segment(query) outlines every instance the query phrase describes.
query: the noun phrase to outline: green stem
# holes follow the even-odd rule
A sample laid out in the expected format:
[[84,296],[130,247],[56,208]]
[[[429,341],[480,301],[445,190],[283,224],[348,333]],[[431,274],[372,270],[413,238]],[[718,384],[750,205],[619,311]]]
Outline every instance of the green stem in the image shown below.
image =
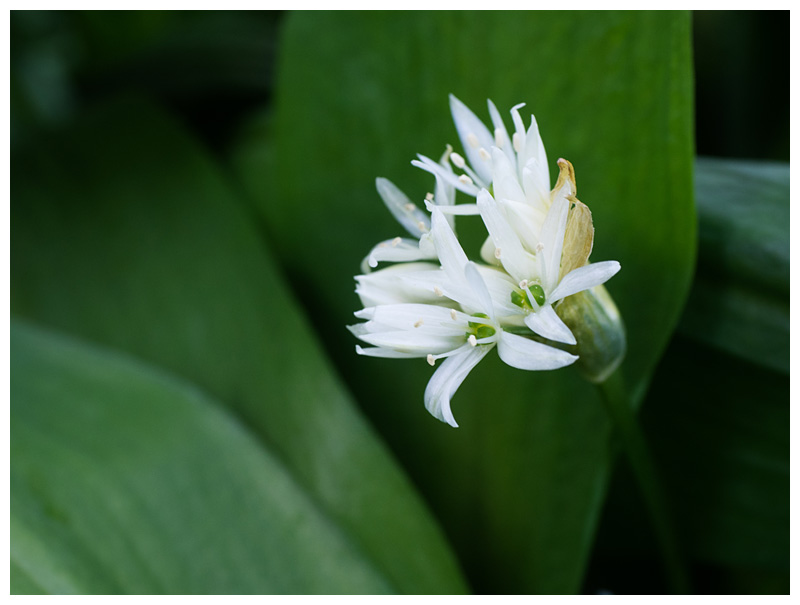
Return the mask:
[[666,574],[672,590],[676,594],[689,594],[689,585],[688,576],[680,554],[675,533],[652,456],[637,420],[619,371],[615,373],[599,386],[607,408],[638,482],[646,505],[648,509],[664,562]]

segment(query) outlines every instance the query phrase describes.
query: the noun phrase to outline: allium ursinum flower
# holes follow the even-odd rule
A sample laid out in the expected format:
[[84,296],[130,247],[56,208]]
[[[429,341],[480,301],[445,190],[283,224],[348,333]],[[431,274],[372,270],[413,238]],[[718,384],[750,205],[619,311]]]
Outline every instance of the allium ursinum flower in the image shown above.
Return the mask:
[[[473,367],[496,345],[500,359],[513,367],[528,370],[543,370],[556,369],[573,363],[578,356],[506,331],[497,316],[492,296],[476,265],[468,260],[446,219],[439,209],[433,208],[431,236],[442,264],[441,269],[422,271],[417,274],[430,274],[421,282],[427,285],[434,282],[434,293],[444,301],[450,300],[451,307],[414,303],[384,304],[368,307],[354,314],[367,322],[348,327],[353,334],[373,347],[368,348],[356,347],[359,354],[378,357],[401,358],[425,357],[432,366],[437,359],[446,358],[431,378],[424,395],[425,406],[436,418],[458,427],[450,408],[451,398]],[[402,270],[397,277],[403,279]]]
[[[455,167],[465,172],[459,176],[441,162],[437,164],[423,155],[411,163],[436,175],[464,193],[476,197],[481,189],[491,189],[500,211],[525,243],[533,250],[539,242],[539,234],[550,205],[550,181],[546,154],[535,117],[531,114],[531,123],[526,132],[519,110],[524,104],[515,105],[510,111],[515,130],[511,138],[501,117],[491,100],[487,101],[493,125],[493,132],[461,101],[451,94],[450,99],[451,112],[468,161],[456,153],[451,153],[449,158]],[[488,238],[480,253],[487,263],[496,263],[492,241]],[[459,204],[446,210],[454,214],[473,214],[477,212],[473,204]]]
[[[436,253],[432,243],[427,236],[430,230],[430,218],[411,201],[400,189],[387,179],[379,177],[376,181],[376,188],[385,205],[396,219],[415,239],[398,237],[378,243],[362,262],[362,272],[367,273],[381,262],[403,262],[436,259]],[[443,177],[437,175],[435,193],[429,193],[426,198],[426,202],[439,206],[448,206],[454,203],[454,189]],[[452,150],[449,145],[438,165],[444,174],[452,174],[452,169],[446,161]],[[450,216],[447,221],[454,229],[454,219]]]

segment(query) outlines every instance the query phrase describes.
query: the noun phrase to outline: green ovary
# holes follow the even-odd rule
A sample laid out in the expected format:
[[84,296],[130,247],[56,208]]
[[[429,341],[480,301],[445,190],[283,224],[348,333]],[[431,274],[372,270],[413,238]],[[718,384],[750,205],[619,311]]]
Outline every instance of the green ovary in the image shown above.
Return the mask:
[[[496,331],[495,328],[490,325],[485,324],[479,321],[470,321],[468,325],[470,329],[465,335],[468,339],[470,335],[474,335],[478,339],[488,338],[495,335]],[[476,313],[471,317],[478,319],[488,318],[488,315],[481,313]]]
[[[523,290],[513,290],[510,295],[511,302],[515,305],[524,309],[531,310],[533,309],[533,305],[529,299],[527,291]],[[528,287],[536,303],[540,306],[544,304],[546,297],[542,286],[538,284],[529,284]]]

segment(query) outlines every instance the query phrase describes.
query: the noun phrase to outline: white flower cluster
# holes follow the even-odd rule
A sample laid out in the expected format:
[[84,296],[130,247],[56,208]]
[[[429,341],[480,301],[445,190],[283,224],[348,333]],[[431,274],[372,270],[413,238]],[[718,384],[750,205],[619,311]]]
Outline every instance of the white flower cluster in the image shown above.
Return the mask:
[[[412,237],[399,237],[379,243],[364,260],[356,289],[364,308],[354,314],[365,322],[348,327],[353,334],[371,347],[355,346],[359,354],[378,357],[403,358],[426,358],[430,365],[443,358],[423,394],[427,410],[442,421],[457,426],[449,405],[451,398],[472,368],[494,347],[507,365],[526,370],[553,370],[573,363],[578,356],[540,341],[545,340],[574,346],[576,339],[554,309],[564,298],[605,282],[620,269],[618,261],[587,264],[594,233],[588,208],[576,199],[574,173],[568,161],[559,159],[560,177],[551,192],[545,149],[534,117],[526,132],[517,104],[511,111],[515,131],[511,138],[493,102],[488,101],[493,131],[451,94],[450,109],[467,158],[449,148],[438,163],[422,155],[411,163],[435,175],[435,191],[426,195],[424,212],[390,181],[378,177],[377,190],[389,210]],[[485,264],[470,262],[455,234],[456,215],[480,215],[489,234],[480,252]],[[473,203],[455,204],[456,190],[476,199]],[[396,263],[373,272],[380,262]]]

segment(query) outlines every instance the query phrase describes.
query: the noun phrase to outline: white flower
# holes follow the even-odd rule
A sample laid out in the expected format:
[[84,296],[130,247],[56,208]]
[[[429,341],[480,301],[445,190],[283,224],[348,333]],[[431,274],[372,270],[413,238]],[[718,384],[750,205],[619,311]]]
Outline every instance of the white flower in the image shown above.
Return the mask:
[[568,215],[575,191],[569,163],[559,159],[559,165],[566,176],[558,181],[560,186],[553,192],[553,200],[543,224],[535,250],[531,251],[500,210],[489,191],[483,190],[478,194],[477,205],[495,247],[495,255],[508,273],[518,284],[520,290],[510,294],[514,302],[525,314],[525,324],[534,332],[549,339],[570,344],[577,344],[573,334],[555,312],[552,306],[568,296],[603,283],[619,271],[621,265],[616,261],[607,261],[594,264],[588,264],[561,275],[562,255]]
[[505,331],[496,318],[490,294],[474,263],[467,262],[458,283],[450,283],[450,292],[457,298],[473,301],[478,311],[470,313],[440,306],[413,303],[381,305],[364,309],[354,314],[367,322],[348,327],[359,339],[374,346],[369,348],[355,347],[359,354],[378,357],[405,358],[425,357],[432,366],[437,359],[447,358],[431,377],[424,396],[425,405],[432,415],[454,427],[458,426],[451,411],[450,400],[470,371],[496,345],[501,359],[510,366],[526,370],[543,370],[556,369],[573,363],[578,357],[566,352]]

